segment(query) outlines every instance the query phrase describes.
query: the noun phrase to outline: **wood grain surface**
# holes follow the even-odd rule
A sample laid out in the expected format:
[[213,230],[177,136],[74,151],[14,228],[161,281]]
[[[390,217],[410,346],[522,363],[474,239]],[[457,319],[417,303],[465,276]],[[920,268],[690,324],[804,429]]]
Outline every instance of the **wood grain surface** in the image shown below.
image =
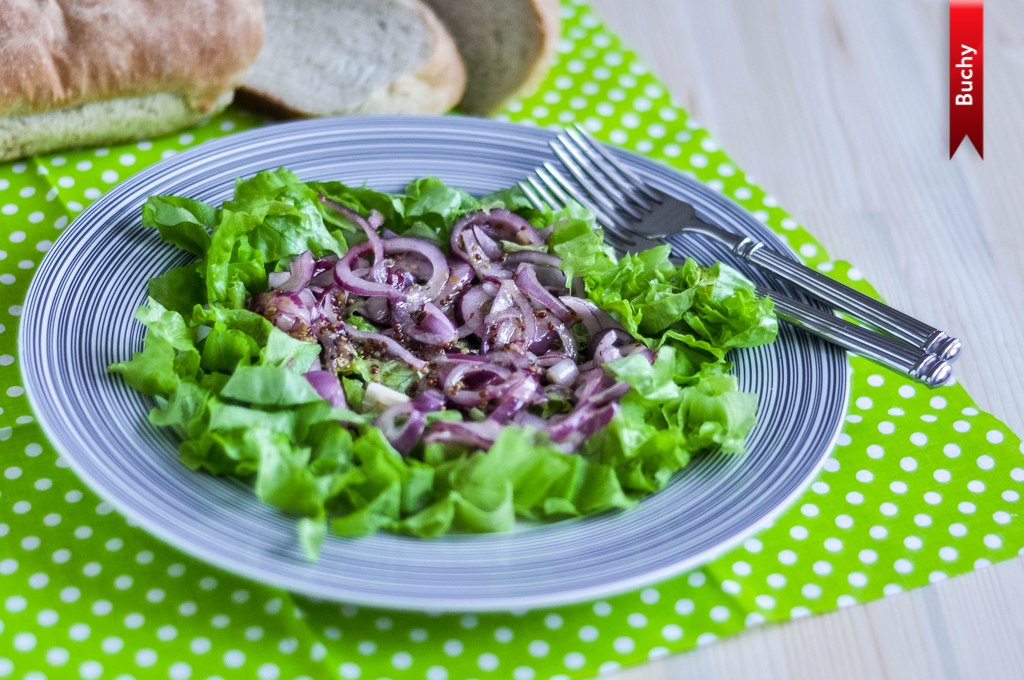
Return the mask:
[[[948,157],[947,75],[948,3],[941,0],[630,0],[591,0],[601,17],[641,56],[685,108],[715,135],[736,162],[821,240],[834,258],[853,261],[891,304],[965,339],[966,352],[956,365],[956,376],[982,407],[1002,419],[1018,434],[1024,429],[1024,1],[988,2],[985,21],[985,161],[966,144],[951,161]],[[790,623],[749,631],[706,647],[615,674],[621,680],[670,678],[682,680],[891,678],[1017,680],[1024,675],[1024,561],[1020,558],[880,601]]]

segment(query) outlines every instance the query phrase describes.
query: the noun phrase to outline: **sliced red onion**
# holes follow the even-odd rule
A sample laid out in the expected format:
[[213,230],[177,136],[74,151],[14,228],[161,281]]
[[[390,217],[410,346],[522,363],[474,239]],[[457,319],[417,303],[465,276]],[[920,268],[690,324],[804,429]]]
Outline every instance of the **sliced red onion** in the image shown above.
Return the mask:
[[522,344],[524,348],[528,348],[532,346],[543,333],[540,333],[537,315],[523,291],[509,281],[503,283],[514,290],[513,297],[521,317],[523,333]]
[[608,424],[614,416],[617,409],[617,404],[612,403],[601,407],[596,407],[590,404],[583,404],[564,416],[556,416],[547,427],[550,438],[557,443],[565,443],[574,448]]
[[473,353],[464,353],[459,351],[445,353],[438,361],[445,362],[462,362],[478,364],[493,364],[512,369],[532,369],[537,360],[536,356],[528,352],[495,351],[487,354]]
[[327,288],[338,285],[334,283],[334,267],[338,262],[338,255],[331,254],[316,258],[313,262],[313,277],[309,281],[309,285],[319,288]]
[[354,307],[352,311],[359,314],[368,320],[381,326],[385,326],[390,325],[391,314],[391,310],[387,299],[383,297],[368,297],[363,300],[361,306]]
[[273,272],[268,275],[268,286],[273,289],[289,292],[297,293],[307,288],[313,275],[314,267],[314,261],[310,251],[306,251],[292,260],[289,272]]
[[472,281],[474,277],[474,271],[467,263],[460,261],[456,261],[448,260],[449,276],[438,295],[435,301],[438,306],[445,309],[452,305],[456,298]]
[[434,269],[433,265],[428,257],[417,251],[409,251],[407,252],[401,252],[389,253],[391,266],[395,271],[399,271],[408,275],[414,284],[419,281],[425,281],[429,279]]
[[504,252],[503,248],[483,229],[479,226],[472,226],[473,235],[481,251],[491,260],[498,260],[503,256]]
[[518,425],[532,427],[543,430],[546,425],[546,421],[539,416],[532,414],[526,410],[519,411],[513,418],[512,422]]
[[571,357],[564,353],[551,351],[538,356],[533,363],[539,368],[546,369],[563,360]]
[[468,264],[481,276],[486,275],[487,271],[495,266],[476,240],[476,231],[469,229],[455,237],[454,229],[450,245],[451,253],[460,258]]
[[336,328],[340,326],[342,322],[342,310],[344,309],[347,295],[344,291],[335,289],[331,290],[325,290],[321,295],[317,303],[316,312],[318,315],[318,321],[324,322],[332,328]]
[[424,413],[436,412],[444,408],[445,401],[444,396],[441,392],[435,389],[427,389],[417,395],[411,401],[412,405],[418,410]]
[[646,346],[641,343],[638,343],[623,350],[623,354],[626,356],[631,356],[635,354],[639,354],[645,357],[649,363],[653,364],[656,358],[656,356],[654,352]]
[[331,253],[315,259],[314,275],[318,275],[326,271],[331,271],[339,258],[338,256],[332,253]]
[[279,329],[291,334],[305,334],[311,326],[312,322],[311,309],[306,300],[295,293],[290,293],[275,291],[269,291],[256,295],[250,302],[250,308],[268,319]]
[[485,318],[493,300],[493,294],[488,292],[484,286],[476,286],[467,290],[462,296],[458,304],[463,323],[457,330],[458,337],[464,337],[479,332],[483,326]]
[[592,301],[573,296],[561,296],[559,299],[571,310],[587,328],[588,333],[592,336],[604,328],[621,328],[620,324],[606,312],[598,307]]
[[514,342],[524,349],[527,324],[531,323],[534,331],[536,326],[535,319],[531,314],[524,314],[524,309],[528,309],[520,304],[521,294],[510,280],[502,280],[497,293],[483,322],[483,327],[478,333],[481,337],[481,351],[485,353],[506,348]]
[[561,296],[569,293],[567,286],[567,279],[565,274],[559,267],[538,266],[534,267],[538,281],[546,288],[554,294]]
[[393,318],[396,329],[403,337],[408,337],[427,346],[446,348],[453,344],[458,338],[456,329],[446,314],[439,308],[431,302],[425,302],[416,315],[420,318],[414,318],[406,302],[397,302],[392,305]]
[[[542,267],[548,267],[557,269],[561,267],[562,259],[555,255],[540,251],[534,250],[520,250],[509,252],[505,257],[505,264],[510,265],[517,266],[524,263]],[[564,283],[564,273],[562,277]]]
[[503,382],[509,377],[510,371],[506,368],[490,363],[457,362],[445,375],[443,383],[443,394],[453,403],[466,407],[472,407],[479,406],[488,399],[484,392],[486,388]]
[[507,390],[495,409],[490,414],[490,418],[500,423],[508,423],[517,414],[529,405],[543,399],[543,394],[540,389],[539,383],[530,375],[523,375]]
[[[249,306],[295,337],[316,339],[322,346],[319,363],[323,368],[304,374],[320,395],[335,406],[346,404],[337,372],[346,372],[357,357],[397,358],[422,373],[410,396],[370,382],[364,404],[371,403],[371,387],[391,393],[376,421],[396,450],[408,455],[420,441],[446,443],[487,450],[505,423],[546,428],[555,444],[570,452],[610,420],[629,385],[607,376],[602,365],[613,358],[639,353],[653,361],[653,352],[632,338],[612,317],[581,296],[565,295],[567,283],[558,257],[541,251],[551,230],[536,230],[522,218],[504,210],[480,211],[462,217],[452,231],[451,258],[427,240],[397,235],[385,227],[383,215],[374,211],[367,217],[321,196],[321,200],[365,232],[368,241],[352,246],[344,255],[315,258],[308,252],[296,257],[287,271],[269,275],[272,290],[253,297]],[[426,427],[426,414],[449,408],[468,416],[472,408],[484,411],[485,421],[437,421]],[[545,421],[530,410],[549,399],[565,400],[574,405],[570,412]],[[580,321],[587,327],[591,357],[580,365],[573,328]],[[355,313],[376,328],[362,331],[346,321]]]
[[347,404],[343,390],[340,381],[336,372],[328,370],[313,370],[305,373],[304,377],[322,398],[326,401],[333,407],[345,407]]
[[375,419],[375,423],[395,449],[402,454],[409,454],[415,446],[424,430],[425,420],[424,415],[409,402],[392,405],[386,409]]
[[597,367],[581,373],[575,384],[574,394],[578,402],[587,402],[592,396],[612,383],[612,379],[604,372],[603,368]]
[[510,315],[504,318],[499,318],[492,324],[485,323],[481,343],[481,351],[485,353],[506,349],[510,347],[516,339],[522,337],[522,326],[519,318]]
[[450,367],[445,373],[443,387],[446,392],[453,392],[465,388],[473,390],[479,390],[489,384],[505,380],[510,374],[510,369],[488,361],[474,362],[456,362],[448,362]]
[[487,319],[489,320],[499,314],[516,306],[516,299],[517,291],[515,287],[510,281],[502,280],[499,285],[489,310]]
[[542,355],[550,352],[554,346],[558,336],[554,332],[548,331],[546,332],[538,331],[539,336],[528,348],[531,352],[538,355]]
[[527,265],[520,265],[515,274],[514,280],[521,292],[541,308],[551,314],[563,323],[571,324],[576,320],[574,312],[561,300],[552,294],[538,281],[535,269]]
[[337,284],[342,288],[354,294],[366,296],[382,296],[392,300],[405,299],[406,293],[392,286],[358,277],[353,270],[353,264],[359,258],[370,251],[374,247],[368,241],[351,247],[337,263],[334,270],[334,277]]
[[524,218],[510,211],[503,209],[492,209],[488,211],[478,211],[467,214],[455,223],[452,230],[451,240],[453,253],[456,249],[460,237],[464,229],[472,227],[481,227],[492,239],[510,241],[523,245],[544,245],[547,239],[541,234]]
[[423,437],[424,441],[428,443],[434,442],[461,445],[472,448],[486,450],[494,443],[501,431],[501,425],[491,420],[476,422],[442,421],[436,421],[428,427]]
[[537,333],[537,320],[530,304],[511,280],[506,279],[501,281],[496,295],[484,320],[484,343],[482,347],[485,352],[491,348],[502,349],[515,341],[521,347],[532,345]]
[[546,241],[523,217],[504,209],[493,209],[489,211],[478,211],[467,214],[457,221],[453,227],[450,242],[451,252],[470,264],[482,276],[490,273],[507,277],[508,272],[501,267],[498,259],[503,251],[497,241],[510,241],[523,245],[543,245]]
[[591,354],[597,363],[601,365],[622,357],[622,353],[619,346],[622,342],[631,341],[632,337],[624,330],[620,328],[607,328],[599,331],[592,338]]
[[432,302],[428,302],[423,305],[422,312],[425,317],[416,325],[417,331],[434,339],[428,340],[421,340],[426,344],[447,348],[457,339],[456,330],[452,322],[444,312]]
[[326,288],[332,286],[336,286],[333,269],[336,263],[332,263],[330,268],[319,272],[310,280],[310,285],[322,288]]
[[315,295],[309,288],[305,288],[296,294],[300,303],[308,310],[312,311],[317,306],[317,300]]
[[343,328],[350,338],[372,347],[377,350],[402,360],[417,370],[422,370],[426,368],[427,362],[417,357],[409,350],[393,339],[380,333],[364,332],[357,329],[350,324],[344,323]]
[[563,352],[570,356],[575,358],[577,354],[576,342],[571,330],[563,324],[554,324],[554,329],[558,336],[562,345]]
[[621,381],[617,381],[612,384],[591,395],[588,400],[595,405],[602,405],[617,400],[623,396],[631,389],[628,383]]
[[384,250],[386,254],[406,253],[421,256],[428,261],[432,269],[429,279],[417,290],[413,294],[419,299],[432,301],[438,296],[448,279],[450,272],[447,260],[444,254],[437,246],[422,239],[401,237],[384,240]]
[[371,214],[375,224],[352,209],[321,194],[318,194],[319,201],[340,213],[350,222],[361,229],[365,234],[373,252],[372,273],[373,279],[379,282],[383,281],[384,253],[383,244],[377,230],[383,222],[383,215],[374,210]]
[[321,327],[316,330],[316,338],[321,346],[320,362],[323,369],[335,372],[345,370],[355,358],[356,354],[348,338],[340,334],[333,328]]
[[575,358],[577,354],[576,342],[571,330],[559,321],[546,321],[542,319],[541,323],[543,332],[529,349],[536,354],[543,354],[551,352],[557,340],[561,354]]

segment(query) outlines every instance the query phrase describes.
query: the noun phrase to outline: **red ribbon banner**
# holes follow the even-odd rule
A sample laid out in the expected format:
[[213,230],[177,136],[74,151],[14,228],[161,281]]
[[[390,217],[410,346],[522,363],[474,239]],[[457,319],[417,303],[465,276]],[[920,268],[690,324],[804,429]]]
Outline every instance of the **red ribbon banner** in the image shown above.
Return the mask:
[[951,159],[966,136],[983,159],[983,0],[950,0],[949,102],[949,153]]

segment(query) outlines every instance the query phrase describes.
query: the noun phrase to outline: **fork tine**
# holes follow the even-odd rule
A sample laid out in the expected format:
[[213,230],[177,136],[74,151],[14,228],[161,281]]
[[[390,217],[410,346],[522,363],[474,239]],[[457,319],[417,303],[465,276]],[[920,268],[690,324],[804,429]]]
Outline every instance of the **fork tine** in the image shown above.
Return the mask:
[[596,141],[590,133],[577,122],[572,130],[566,131],[575,141],[588,149],[599,158],[607,163],[601,166],[605,171],[610,167],[651,201],[661,204],[661,199],[647,187],[646,183],[633,172],[610,154],[600,143]]
[[[617,206],[619,211],[627,214],[635,220],[642,219],[643,215],[651,208],[650,202],[630,183],[621,181],[615,174],[607,172],[601,166],[606,164],[599,160],[595,162],[585,148],[578,142],[565,132],[555,139],[565,153],[560,153],[558,148],[552,143],[552,149],[579,179],[579,171],[585,173],[594,184],[600,188],[602,195],[608,196]],[[573,162],[571,166],[567,163],[566,155],[570,156]]]
[[[635,247],[635,240],[629,236],[623,222],[616,217],[608,215],[595,206],[587,206],[594,214],[598,222],[602,226],[606,240],[610,241],[615,248],[624,251],[628,251]],[[537,168],[536,174],[547,186],[554,193],[562,200],[563,204],[573,200],[573,188],[551,163],[545,163],[543,168]],[[621,231],[626,231],[625,236]]]
[[610,193],[614,194],[617,201],[632,203],[643,211],[652,209],[651,201],[645,194],[642,185],[623,176],[612,168],[605,158],[595,151],[593,141],[583,137],[574,129],[567,129],[558,136],[558,140],[577,162],[583,168],[604,188]]
[[558,208],[558,205],[538,182],[531,176],[518,183],[519,188],[526,197],[533,205],[537,209],[542,210],[546,207]]
[[557,176],[557,172],[546,162],[544,166],[536,169],[536,174],[548,191],[555,196],[558,202],[554,205],[565,205],[574,200],[564,183],[559,182],[560,177]]
[[594,177],[577,163],[568,152],[559,145],[553,142],[548,145],[594,203],[598,204],[606,214],[624,213],[633,220],[642,220],[643,213],[639,212],[629,201],[619,198],[617,203],[609,198],[609,194],[616,193],[613,189]]
[[[537,174],[564,203],[575,200],[579,201],[573,198],[574,189],[565,177],[551,164],[551,163],[545,162],[543,168],[537,168]],[[623,228],[626,223],[613,214],[609,214],[599,206],[589,205],[587,207],[593,212],[600,223],[606,225]]]

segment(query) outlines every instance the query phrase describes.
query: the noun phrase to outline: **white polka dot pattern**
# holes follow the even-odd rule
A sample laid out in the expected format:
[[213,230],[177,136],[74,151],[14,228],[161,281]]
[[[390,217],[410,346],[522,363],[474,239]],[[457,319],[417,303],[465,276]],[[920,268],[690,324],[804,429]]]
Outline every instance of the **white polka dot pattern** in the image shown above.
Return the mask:
[[[979,412],[959,386],[927,394],[862,360],[853,360],[851,406],[841,444],[804,498],[759,535],[695,572],[633,593],[550,612],[479,615],[471,628],[458,616],[383,612],[311,601],[250,583],[173,551],[113,513],[79,482],[44,440],[22,390],[15,336],[28,279],[62,231],[95,197],[141,169],[188,146],[262,122],[254,116],[233,111],[187,133],[110,149],[88,149],[0,165],[0,534],[0,678],[233,678],[510,677],[584,677],[709,643],[748,626],[807,615],[894,594],[1017,555],[1024,543],[1019,517],[1024,468],[1019,438],[988,414]],[[703,130],[668,100],[662,88],[580,2],[567,2],[560,61],[536,96],[512,103],[501,117],[552,127],[580,121],[601,137],[680,168],[733,199],[782,236],[812,267],[871,292],[860,271],[835,260],[734,165]],[[560,616],[560,628],[544,625],[552,612]],[[391,619],[387,631],[375,627],[382,615]]]

